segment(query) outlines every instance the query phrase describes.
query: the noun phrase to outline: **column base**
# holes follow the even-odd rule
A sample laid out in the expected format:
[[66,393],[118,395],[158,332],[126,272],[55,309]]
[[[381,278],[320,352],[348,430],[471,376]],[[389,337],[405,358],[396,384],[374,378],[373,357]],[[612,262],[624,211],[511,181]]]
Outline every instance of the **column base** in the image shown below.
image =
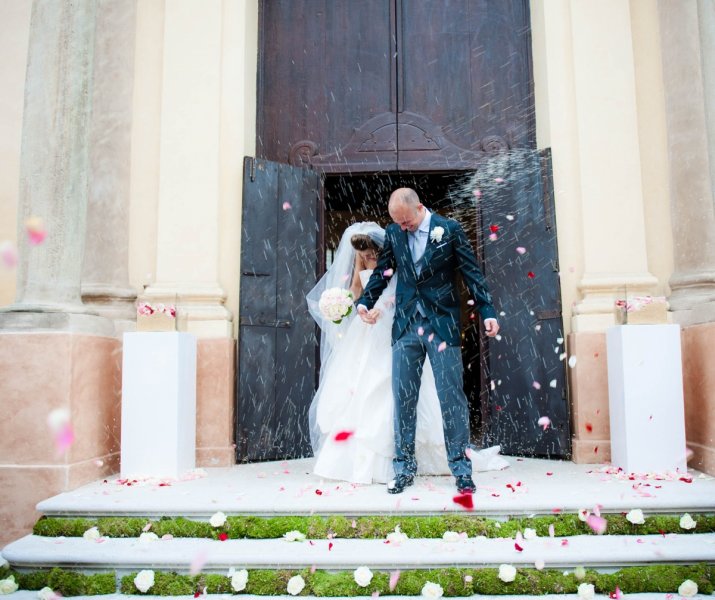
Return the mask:
[[175,304],[177,311],[177,330],[193,333],[199,338],[233,338],[232,314],[224,305],[226,294],[220,287],[208,285],[204,286],[194,286],[183,284],[155,284],[146,288],[138,300],[152,303]]
[[52,332],[61,332],[111,337],[115,335],[114,325],[109,319],[89,312],[89,308],[85,313],[72,312],[48,311],[48,307],[12,305],[0,310],[0,332],[18,332],[29,333]]
[[136,306],[137,292],[132,288],[91,284],[82,286],[82,295],[83,303],[91,310],[104,317],[113,321],[116,335],[120,336],[125,332],[136,331]]
[[572,328],[573,332],[592,331],[604,331],[609,327],[616,325],[615,308],[616,300],[634,296],[655,295],[658,285],[658,279],[648,273],[636,274],[600,275],[596,274],[584,275],[579,288],[584,298],[574,306],[572,321]]

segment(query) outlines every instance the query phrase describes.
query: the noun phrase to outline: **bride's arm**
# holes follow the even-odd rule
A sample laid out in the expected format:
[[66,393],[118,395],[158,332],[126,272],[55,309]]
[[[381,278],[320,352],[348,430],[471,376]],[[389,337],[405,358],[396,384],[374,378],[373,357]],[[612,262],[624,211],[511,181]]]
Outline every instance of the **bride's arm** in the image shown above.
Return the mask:
[[354,300],[357,300],[361,296],[363,289],[362,284],[360,278],[360,271],[364,269],[360,255],[356,252],[355,255],[355,261],[352,280],[350,288]]

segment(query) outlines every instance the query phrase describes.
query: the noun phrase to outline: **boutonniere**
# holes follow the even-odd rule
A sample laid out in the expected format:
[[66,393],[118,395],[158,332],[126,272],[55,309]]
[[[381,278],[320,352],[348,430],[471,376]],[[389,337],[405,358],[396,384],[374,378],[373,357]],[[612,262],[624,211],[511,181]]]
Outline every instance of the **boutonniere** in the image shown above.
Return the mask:
[[444,227],[437,226],[432,229],[430,233],[430,240],[436,243],[440,243],[444,234]]

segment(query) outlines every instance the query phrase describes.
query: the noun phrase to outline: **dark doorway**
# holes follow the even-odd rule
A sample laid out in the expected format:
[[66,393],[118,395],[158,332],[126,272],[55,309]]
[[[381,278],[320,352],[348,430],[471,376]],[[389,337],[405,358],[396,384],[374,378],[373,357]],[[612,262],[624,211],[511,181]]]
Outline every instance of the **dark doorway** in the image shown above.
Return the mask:
[[[384,227],[391,223],[387,210],[387,203],[390,193],[398,187],[410,187],[416,190],[423,203],[431,210],[461,223],[471,242],[478,261],[482,264],[482,240],[478,205],[468,185],[471,175],[460,172],[418,173],[391,172],[368,174],[327,176],[324,180],[324,226],[325,260],[323,270],[327,269],[343,232],[350,224],[362,221],[373,221]],[[485,433],[484,426],[488,393],[486,368],[488,363],[488,346],[485,339],[480,333],[480,322],[469,309],[466,289],[462,284],[462,348],[465,390],[470,404],[470,420],[473,442],[480,446]]]

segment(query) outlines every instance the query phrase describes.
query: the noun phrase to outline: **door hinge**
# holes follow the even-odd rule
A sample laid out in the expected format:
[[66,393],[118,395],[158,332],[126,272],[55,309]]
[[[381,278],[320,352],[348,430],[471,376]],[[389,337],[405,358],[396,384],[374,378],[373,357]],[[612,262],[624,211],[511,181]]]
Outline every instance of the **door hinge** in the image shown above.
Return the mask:
[[242,326],[253,326],[266,327],[285,328],[289,328],[292,326],[292,322],[288,320],[269,320],[261,318],[255,319],[248,317],[247,318],[241,317],[239,320],[239,324]]

